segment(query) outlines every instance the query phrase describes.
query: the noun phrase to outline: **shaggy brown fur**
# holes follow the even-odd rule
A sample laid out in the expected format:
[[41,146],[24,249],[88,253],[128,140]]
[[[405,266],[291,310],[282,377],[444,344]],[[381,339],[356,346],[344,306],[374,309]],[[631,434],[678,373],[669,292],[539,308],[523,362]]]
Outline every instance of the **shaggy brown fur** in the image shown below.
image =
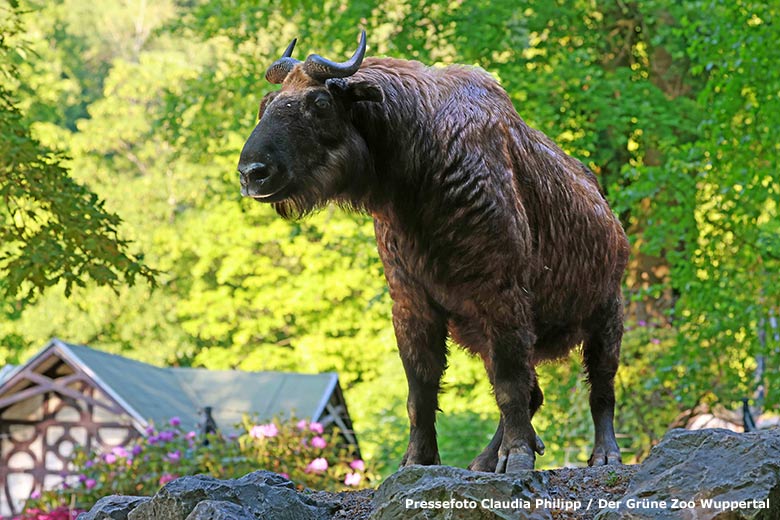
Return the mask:
[[543,398],[534,369],[540,361],[562,357],[581,342],[591,391],[590,403],[595,427],[595,447],[589,463],[597,465],[621,462],[613,430],[614,388],[622,330],[621,278],[627,261],[628,246],[625,234],[600,191],[593,173],[519,118],[504,90],[484,71],[466,67],[429,68],[417,62],[367,58],[355,75],[322,83],[311,80],[298,64],[289,72],[280,90],[263,102],[262,117],[241,153],[242,193],[273,204],[282,217],[299,217],[330,201],[369,212],[374,216],[377,244],[394,304],[393,319],[399,350],[409,383],[410,441],[402,464],[437,464],[439,460],[434,423],[441,377],[446,367],[446,335],[483,359],[502,417],[493,440],[471,464],[472,469],[502,472],[534,468],[534,453],[545,449],[530,423]]

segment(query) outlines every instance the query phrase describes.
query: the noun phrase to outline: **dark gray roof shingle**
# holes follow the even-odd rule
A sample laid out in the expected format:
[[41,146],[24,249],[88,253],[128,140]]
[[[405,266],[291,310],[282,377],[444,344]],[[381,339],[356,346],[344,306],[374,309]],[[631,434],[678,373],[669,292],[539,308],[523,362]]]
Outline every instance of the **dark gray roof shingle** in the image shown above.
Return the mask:
[[309,374],[269,372],[216,371],[194,368],[162,368],[79,345],[70,344],[54,338],[33,360],[46,354],[50,349],[56,349],[67,362],[78,364],[98,385],[143,426],[151,421],[158,427],[164,427],[173,416],[179,417],[184,429],[195,429],[202,420],[200,412],[205,406],[211,406],[213,417],[223,432],[237,431],[235,426],[240,424],[244,414],[255,416],[261,421],[267,421],[275,417],[293,414],[298,417],[316,421],[322,416],[327,402],[337,385],[338,379],[336,373]]

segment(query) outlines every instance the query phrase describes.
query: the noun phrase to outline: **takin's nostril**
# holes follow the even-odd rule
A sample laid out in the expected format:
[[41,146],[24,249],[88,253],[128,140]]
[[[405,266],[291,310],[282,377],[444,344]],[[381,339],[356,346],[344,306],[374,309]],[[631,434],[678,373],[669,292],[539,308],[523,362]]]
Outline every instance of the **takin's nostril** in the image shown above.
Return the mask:
[[267,178],[270,174],[270,170],[265,163],[255,162],[244,166],[239,166],[239,171],[242,178],[248,181],[258,181]]

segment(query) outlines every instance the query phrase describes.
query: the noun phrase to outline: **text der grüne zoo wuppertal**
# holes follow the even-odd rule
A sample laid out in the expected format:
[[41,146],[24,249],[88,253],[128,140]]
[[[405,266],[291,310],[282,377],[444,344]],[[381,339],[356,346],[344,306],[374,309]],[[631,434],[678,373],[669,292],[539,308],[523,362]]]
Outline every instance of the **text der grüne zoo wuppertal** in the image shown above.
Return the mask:
[[626,510],[704,510],[726,511],[769,509],[769,499],[761,500],[726,500],[714,498],[688,499],[670,498],[666,500],[656,500],[632,498],[617,500],[600,499],[574,500],[541,498],[533,500],[517,499],[497,499],[489,498],[478,500],[465,499],[433,500],[415,500],[407,497],[405,504],[406,509],[447,510],[445,509],[530,510],[541,509],[563,511],[572,511],[597,509]]

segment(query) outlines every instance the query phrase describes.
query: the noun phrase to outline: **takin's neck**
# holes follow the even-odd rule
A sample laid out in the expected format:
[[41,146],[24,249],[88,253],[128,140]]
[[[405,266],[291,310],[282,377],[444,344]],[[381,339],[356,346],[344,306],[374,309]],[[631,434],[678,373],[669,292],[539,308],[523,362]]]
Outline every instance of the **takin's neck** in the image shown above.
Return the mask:
[[381,85],[384,95],[383,103],[364,102],[355,104],[352,114],[353,122],[369,148],[373,181],[362,206],[372,213],[386,213],[396,206],[405,207],[434,203],[441,190],[435,177],[448,168],[454,167],[462,155],[458,141],[462,133],[462,110],[470,110],[476,119],[486,120],[492,107],[505,103],[513,114],[511,103],[505,93],[489,75],[480,69],[457,66],[442,68],[430,68],[418,62],[386,58],[367,59],[355,77],[356,81],[367,81]]

